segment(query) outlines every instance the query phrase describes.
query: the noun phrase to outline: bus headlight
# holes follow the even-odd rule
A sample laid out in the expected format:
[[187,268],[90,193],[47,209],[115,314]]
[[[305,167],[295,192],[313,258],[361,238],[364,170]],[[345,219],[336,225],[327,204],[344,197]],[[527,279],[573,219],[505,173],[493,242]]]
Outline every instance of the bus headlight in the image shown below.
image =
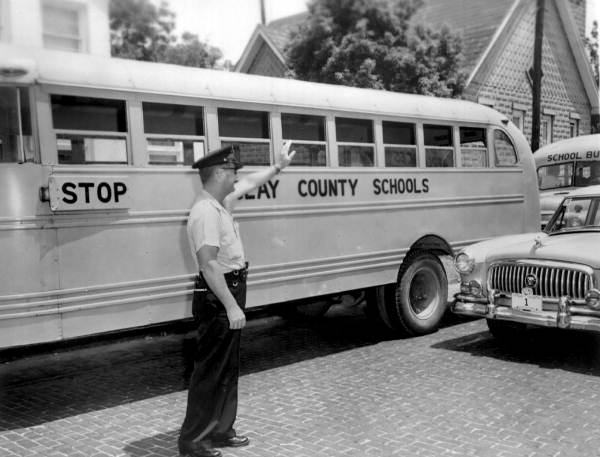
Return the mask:
[[467,274],[473,271],[474,267],[474,259],[469,256],[466,253],[462,252],[455,257],[454,262],[454,266],[458,273],[463,274]]
[[585,298],[587,306],[594,310],[600,310],[600,290],[596,289],[590,289],[586,294]]

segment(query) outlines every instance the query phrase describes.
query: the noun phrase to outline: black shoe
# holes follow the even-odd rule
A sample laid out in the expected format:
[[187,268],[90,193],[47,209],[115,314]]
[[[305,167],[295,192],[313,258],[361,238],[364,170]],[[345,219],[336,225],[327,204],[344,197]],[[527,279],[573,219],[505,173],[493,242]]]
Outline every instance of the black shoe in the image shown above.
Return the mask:
[[211,438],[211,442],[213,446],[218,447],[240,447],[248,445],[250,441],[247,436],[237,435],[232,437],[216,438]]
[[189,457],[221,457],[222,455],[220,451],[213,449],[209,447],[204,443],[200,442],[197,443],[193,442],[190,443],[186,442],[179,442],[179,450],[180,454]]

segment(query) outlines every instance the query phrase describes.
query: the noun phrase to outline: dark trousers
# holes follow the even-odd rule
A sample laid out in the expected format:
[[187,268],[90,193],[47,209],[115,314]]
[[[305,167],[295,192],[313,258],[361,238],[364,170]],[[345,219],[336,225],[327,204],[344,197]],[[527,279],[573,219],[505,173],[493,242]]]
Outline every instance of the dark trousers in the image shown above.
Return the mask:
[[[196,441],[211,438],[223,438],[235,436],[234,424],[237,412],[237,400],[239,369],[239,354],[241,330],[231,330],[224,306],[210,290],[201,275],[196,280],[195,288],[206,290],[194,292],[193,305],[193,313],[198,326],[196,341],[195,367],[190,381],[186,414],[181,430],[179,439],[180,443]],[[246,270],[225,274],[228,287],[241,309],[245,309],[246,295]]]

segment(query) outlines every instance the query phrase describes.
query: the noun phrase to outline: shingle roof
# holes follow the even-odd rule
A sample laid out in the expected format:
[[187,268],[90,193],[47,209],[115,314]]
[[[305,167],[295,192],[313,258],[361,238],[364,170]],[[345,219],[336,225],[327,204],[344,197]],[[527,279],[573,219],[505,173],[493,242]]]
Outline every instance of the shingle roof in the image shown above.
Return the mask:
[[[472,70],[489,44],[516,0],[425,0],[425,4],[417,13],[413,19],[413,23],[423,23],[433,28],[437,27],[444,22],[452,31],[461,35],[463,39],[463,53],[465,57],[465,66],[468,71]],[[271,22],[265,27],[265,31],[276,46],[282,52],[289,39],[291,32],[295,31],[308,17],[308,11],[279,19]]]

